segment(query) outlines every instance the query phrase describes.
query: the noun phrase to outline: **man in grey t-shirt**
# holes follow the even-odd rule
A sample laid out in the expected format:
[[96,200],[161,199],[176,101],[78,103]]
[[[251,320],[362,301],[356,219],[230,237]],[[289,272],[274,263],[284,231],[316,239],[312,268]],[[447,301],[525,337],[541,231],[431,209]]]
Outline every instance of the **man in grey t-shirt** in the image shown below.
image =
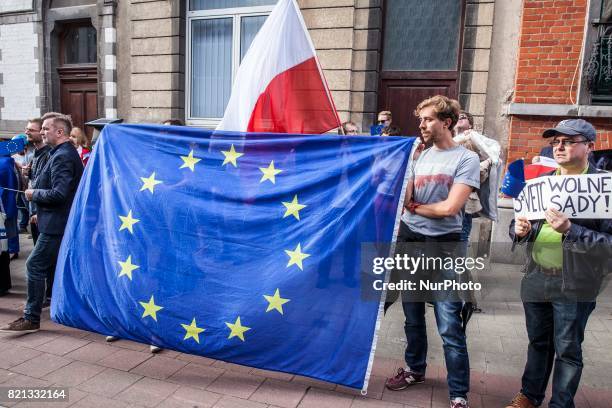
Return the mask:
[[[462,226],[463,208],[472,190],[479,187],[479,159],[477,155],[454,142],[452,130],[458,119],[460,107],[458,102],[443,96],[435,96],[420,103],[415,112],[420,121],[420,129],[425,143],[433,143],[432,147],[424,151],[410,168],[405,206],[407,210],[402,218],[398,242],[415,242],[428,247],[434,247],[443,243],[458,244]],[[472,306],[460,301],[433,301],[438,331],[443,341],[451,408],[466,408],[470,374],[465,332],[464,309]],[[427,349],[427,338],[425,316],[425,303],[405,301],[403,307],[406,319],[405,330],[407,341],[405,356],[407,369],[400,368],[394,377],[387,379],[386,388],[393,390],[402,390],[412,385],[424,382],[425,378]]]

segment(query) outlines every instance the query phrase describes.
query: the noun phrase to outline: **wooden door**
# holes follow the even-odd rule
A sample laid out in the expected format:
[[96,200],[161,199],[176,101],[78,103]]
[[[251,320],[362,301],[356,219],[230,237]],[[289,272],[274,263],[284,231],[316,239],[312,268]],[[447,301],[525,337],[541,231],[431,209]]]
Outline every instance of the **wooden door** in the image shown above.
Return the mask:
[[419,135],[418,124],[413,112],[420,101],[437,94],[458,98],[458,87],[460,68],[465,0],[385,0],[384,5],[383,43],[380,65],[380,77],[378,101],[378,110],[390,110],[393,115],[393,123],[401,128],[402,134],[412,136]]
[[91,141],[93,129],[89,127],[85,127],[84,123],[98,118],[98,91],[97,48],[96,33],[90,22],[85,21],[64,25],[60,39],[60,59],[61,65],[57,68],[60,80],[60,98],[61,112],[72,116],[74,126],[85,130]]

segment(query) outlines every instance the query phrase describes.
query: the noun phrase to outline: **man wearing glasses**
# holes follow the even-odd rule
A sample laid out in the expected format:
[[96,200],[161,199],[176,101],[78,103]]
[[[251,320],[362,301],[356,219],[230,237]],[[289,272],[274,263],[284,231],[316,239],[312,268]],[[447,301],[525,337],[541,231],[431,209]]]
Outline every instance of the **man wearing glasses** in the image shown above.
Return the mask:
[[[526,245],[528,259],[521,287],[521,296],[525,312],[526,326],[529,340],[527,360],[522,379],[522,388],[507,408],[526,408],[537,407],[543,402],[549,378],[552,372],[552,394],[549,407],[574,407],[574,397],[578,387],[583,366],[581,345],[589,316],[595,307],[595,299],[602,286],[604,274],[609,272],[612,242],[612,219],[570,219],[562,212],[550,208],[545,211],[545,219],[530,221],[520,216],[510,224],[510,235],[513,240],[513,247],[517,243]],[[569,119],[560,122],[556,127],[545,131],[542,136],[551,140],[554,158],[560,167],[556,170],[543,176],[592,174],[602,172],[589,163],[588,156],[593,149],[596,138],[595,128],[583,119]]]

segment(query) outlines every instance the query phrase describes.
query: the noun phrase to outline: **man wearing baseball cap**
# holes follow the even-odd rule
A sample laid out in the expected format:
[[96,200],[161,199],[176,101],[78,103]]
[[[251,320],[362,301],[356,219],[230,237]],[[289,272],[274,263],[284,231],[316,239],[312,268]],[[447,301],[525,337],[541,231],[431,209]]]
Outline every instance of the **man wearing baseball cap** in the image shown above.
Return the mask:
[[[522,379],[522,388],[507,408],[532,408],[542,404],[549,379],[552,372],[552,393],[549,407],[574,407],[574,397],[578,387],[583,367],[581,346],[588,318],[595,307],[595,300],[603,284],[604,275],[609,271],[609,261],[612,256],[612,221],[608,219],[570,219],[566,214],[549,207],[545,213],[545,219],[529,221],[526,217],[519,217],[510,224],[510,235],[514,244],[526,245],[528,259],[521,285],[521,296],[525,312],[526,326],[529,340],[527,361]],[[592,174],[602,172],[589,163],[588,156],[593,149],[597,131],[590,123],[582,119],[561,120],[555,128],[544,130],[543,137],[550,140],[554,158],[560,167],[556,170],[543,176]]]

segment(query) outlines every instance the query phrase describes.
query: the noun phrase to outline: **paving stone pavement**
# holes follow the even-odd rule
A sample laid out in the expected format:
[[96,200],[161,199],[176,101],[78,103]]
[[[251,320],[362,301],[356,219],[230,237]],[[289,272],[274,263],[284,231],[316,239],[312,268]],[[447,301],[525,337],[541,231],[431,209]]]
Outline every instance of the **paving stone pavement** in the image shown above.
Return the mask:
[[[104,336],[55,324],[49,320],[48,311],[43,316],[42,331],[20,336],[0,332],[0,386],[69,386],[69,401],[64,403],[0,402],[0,406],[31,407],[169,407],[261,408],[265,407],[306,408],[449,407],[441,340],[436,332],[432,309],[428,308],[427,315],[429,347],[427,382],[404,391],[392,392],[384,388],[384,379],[402,366],[405,343],[401,305],[396,304],[389,311],[382,322],[368,394],[363,397],[358,391],[303,377],[241,366],[201,357],[165,350],[156,355],[149,353],[147,345],[122,340],[106,344]],[[520,387],[520,377],[524,365],[527,342],[522,308],[519,302],[494,298],[493,294],[479,303],[485,313],[474,315],[468,327],[468,343],[471,365],[471,382],[470,405],[474,408],[504,407]],[[575,406],[581,408],[612,408],[612,302],[600,301],[588,324],[584,345],[585,367]],[[25,298],[24,262],[31,249],[31,241],[21,234],[22,251],[19,259],[11,262],[14,288],[11,294],[0,298],[0,325],[20,317]],[[496,264],[487,278],[508,286],[508,291],[515,289],[520,276],[517,266]]]

